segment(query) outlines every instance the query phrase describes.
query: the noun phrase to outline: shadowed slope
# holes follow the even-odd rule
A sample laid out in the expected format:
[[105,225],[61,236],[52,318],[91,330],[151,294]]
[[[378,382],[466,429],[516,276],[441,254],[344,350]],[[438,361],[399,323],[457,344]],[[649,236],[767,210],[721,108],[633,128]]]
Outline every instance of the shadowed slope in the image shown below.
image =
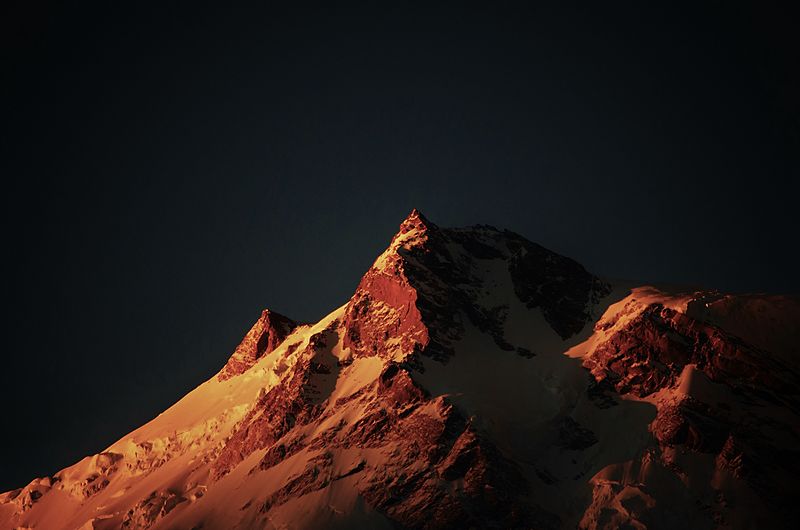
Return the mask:
[[[787,509],[773,509],[777,492],[796,471],[779,463],[793,458],[797,440],[796,375],[787,362],[747,342],[747,337],[764,338],[753,325],[737,337],[735,303],[712,293],[671,293],[653,288],[612,286],[575,263],[507,231],[484,226],[456,229],[439,228],[415,209],[364,276],[349,302],[314,325],[300,325],[266,310],[220,372],[155,419],[92,458],[0,497],[0,529],[33,524],[49,528],[313,528],[326,527],[489,528],[746,527],[754,525],[786,526]],[[746,308],[772,307],[772,299],[750,299]]]

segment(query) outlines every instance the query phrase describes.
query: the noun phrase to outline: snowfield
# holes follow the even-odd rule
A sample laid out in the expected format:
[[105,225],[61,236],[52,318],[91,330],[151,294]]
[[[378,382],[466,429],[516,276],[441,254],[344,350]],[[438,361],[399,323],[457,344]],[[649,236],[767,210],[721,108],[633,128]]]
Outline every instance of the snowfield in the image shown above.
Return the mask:
[[53,529],[446,528],[788,528],[794,515],[792,503],[784,502],[798,472],[800,303],[793,297],[695,292],[608,282],[590,275],[582,266],[511,233],[484,226],[456,229],[439,228],[415,210],[365,275],[351,300],[311,326],[265,310],[223,369],[157,417],[104,450],[52,475],[0,496],[0,529],[27,528]]

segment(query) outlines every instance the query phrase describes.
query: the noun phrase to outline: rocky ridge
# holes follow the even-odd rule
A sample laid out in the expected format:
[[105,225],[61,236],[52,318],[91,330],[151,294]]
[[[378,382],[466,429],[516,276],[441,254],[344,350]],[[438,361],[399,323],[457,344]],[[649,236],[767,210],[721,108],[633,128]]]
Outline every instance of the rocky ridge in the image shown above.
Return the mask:
[[737,335],[743,312],[754,312],[751,322],[767,322],[774,307],[783,322],[800,322],[797,300],[790,297],[737,297],[709,292],[676,293],[653,288],[612,285],[588,273],[581,265],[508,231],[482,226],[458,229],[439,228],[415,209],[363,278],[350,301],[316,324],[304,326],[266,309],[219,373],[157,418],[97,455],[0,497],[0,528],[35,526],[51,528],[309,528],[321,527],[490,528],[715,528],[788,527],[794,514],[783,497],[797,471],[798,423],[795,328],[779,324],[768,334],[753,326]]

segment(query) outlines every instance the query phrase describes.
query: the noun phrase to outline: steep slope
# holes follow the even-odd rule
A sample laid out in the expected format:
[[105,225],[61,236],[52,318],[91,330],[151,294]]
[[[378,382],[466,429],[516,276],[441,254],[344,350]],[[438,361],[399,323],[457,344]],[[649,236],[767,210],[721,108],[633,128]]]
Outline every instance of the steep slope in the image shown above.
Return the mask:
[[798,414],[797,334],[800,312],[797,298],[750,295],[742,298],[709,292],[678,293],[649,287],[612,285],[588,273],[581,265],[514,234],[487,226],[453,229],[439,228],[415,210],[364,276],[350,301],[314,325],[302,325],[271,311],[264,312],[220,372],[155,419],[105,450],[55,474],[0,496],[0,528],[420,528],[722,528],[789,527],[794,514],[785,499],[797,470]]
[[281,344],[291,332],[297,327],[297,323],[278,313],[265,309],[262,314],[241,342],[218,375],[218,380],[223,381],[243,373],[253,366],[259,358],[271,352]]

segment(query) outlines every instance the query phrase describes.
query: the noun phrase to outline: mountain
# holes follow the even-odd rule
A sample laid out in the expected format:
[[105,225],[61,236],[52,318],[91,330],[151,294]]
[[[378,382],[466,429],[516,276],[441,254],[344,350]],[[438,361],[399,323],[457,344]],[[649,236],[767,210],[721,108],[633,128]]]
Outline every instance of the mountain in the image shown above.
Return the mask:
[[363,277],[351,299],[317,323],[303,324],[266,309],[220,372],[150,422],[99,453],[53,475],[0,495],[0,528],[80,529],[435,528],[789,528],[796,517],[790,493],[800,471],[800,374],[798,370],[800,299],[788,296],[742,295],[633,285],[599,279],[579,264],[510,232],[487,226],[441,229],[414,210]]

